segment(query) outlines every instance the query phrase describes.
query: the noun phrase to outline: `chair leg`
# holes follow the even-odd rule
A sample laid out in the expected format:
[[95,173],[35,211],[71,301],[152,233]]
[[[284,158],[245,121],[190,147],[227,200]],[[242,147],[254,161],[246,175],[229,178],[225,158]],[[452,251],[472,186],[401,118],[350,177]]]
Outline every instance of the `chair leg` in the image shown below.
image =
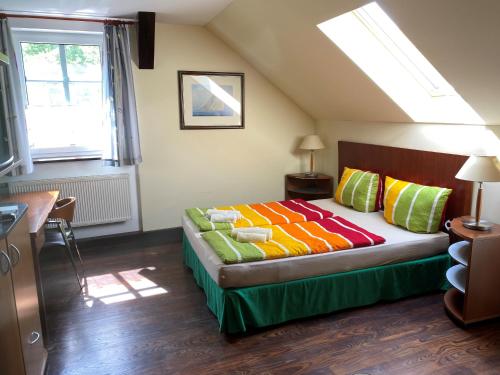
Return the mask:
[[84,285],[86,282],[86,274],[84,265],[79,249],[77,245],[76,239],[73,236],[71,243],[72,241],[73,246],[79,260],[80,265],[81,267],[83,278]]
[[85,270],[83,261],[78,247],[75,239],[72,240],[74,248],[76,252],[82,269],[83,273],[85,273]]
[[71,225],[69,222],[67,222],[69,233],[68,239],[72,241],[71,242],[76,253],[78,257],[79,261],[81,267],[84,280],[85,283],[86,281],[86,274],[84,264],[77,243],[76,238]]
[[74,257],[72,253],[72,249],[67,237],[64,229],[61,222],[60,224],[59,222],[59,228],[61,232],[65,245],[66,249],[76,276],[80,289],[82,289],[83,285],[75,262]]
[[78,247],[77,244],[76,238],[73,231],[71,224],[68,221],[69,233],[70,233],[69,240],[70,238],[72,242],[76,253],[79,259],[79,261],[83,271],[84,271],[84,266],[82,258]]

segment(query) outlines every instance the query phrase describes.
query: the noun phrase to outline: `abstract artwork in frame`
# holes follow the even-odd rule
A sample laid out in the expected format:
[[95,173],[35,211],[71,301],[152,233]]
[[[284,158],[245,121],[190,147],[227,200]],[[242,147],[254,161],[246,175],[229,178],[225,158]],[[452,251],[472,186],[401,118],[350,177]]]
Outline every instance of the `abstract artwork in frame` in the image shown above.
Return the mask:
[[209,72],[189,71],[178,71],[180,117],[180,129],[244,129],[244,73]]

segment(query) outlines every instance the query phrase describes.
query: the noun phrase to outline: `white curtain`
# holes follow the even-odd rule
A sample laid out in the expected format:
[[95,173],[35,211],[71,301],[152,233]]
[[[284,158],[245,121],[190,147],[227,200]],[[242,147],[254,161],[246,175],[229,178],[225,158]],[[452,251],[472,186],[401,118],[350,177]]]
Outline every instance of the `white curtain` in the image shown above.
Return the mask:
[[9,65],[5,68],[6,75],[5,79],[7,108],[8,115],[7,124],[10,130],[11,140],[15,157],[22,160],[21,165],[13,170],[10,174],[15,175],[28,174],[33,172],[33,165],[30,151],[23,100],[17,63],[10,30],[7,19],[0,19],[0,51],[9,57]]
[[105,103],[106,119],[105,118],[106,142],[103,158],[106,165],[119,166],[140,164],[142,160],[139,137],[138,123],[132,71],[130,48],[129,26],[124,24],[116,25],[107,24],[104,29],[103,74],[103,95]]

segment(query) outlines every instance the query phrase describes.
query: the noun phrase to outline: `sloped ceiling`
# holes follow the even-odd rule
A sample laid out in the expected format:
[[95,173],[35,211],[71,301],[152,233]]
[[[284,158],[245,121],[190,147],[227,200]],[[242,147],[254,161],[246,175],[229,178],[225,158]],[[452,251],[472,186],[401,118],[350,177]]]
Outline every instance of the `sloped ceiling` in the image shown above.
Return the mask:
[[124,17],[135,18],[138,11],[149,11],[157,13],[157,20],[161,22],[200,25],[204,25],[229,4],[232,0],[143,0],[139,1],[135,0],[71,0],[0,0],[0,10],[5,11],[50,14],[59,14],[77,16],[110,17]]
[[[315,26],[320,23],[370,2],[366,0],[236,0],[208,24],[208,28],[233,47],[316,120],[335,120],[385,122],[413,122],[410,118],[326,37]],[[500,0],[378,0],[379,5],[386,11],[408,37],[448,81],[488,124],[500,125]]]

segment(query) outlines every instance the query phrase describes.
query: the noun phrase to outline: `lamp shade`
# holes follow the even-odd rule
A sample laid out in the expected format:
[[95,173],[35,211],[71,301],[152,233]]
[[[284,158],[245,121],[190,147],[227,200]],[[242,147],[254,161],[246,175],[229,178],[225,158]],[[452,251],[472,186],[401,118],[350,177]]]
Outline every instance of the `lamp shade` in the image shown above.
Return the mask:
[[498,164],[498,160],[496,156],[470,156],[468,160],[464,164],[455,177],[458,179],[477,182],[500,182],[500,168]]
[[307,135],[309,136],[305,136],[301,143],[299,147],[300,149],[309,150],[317,150],[325,148],[325,147],[319,136],[315,135]]

